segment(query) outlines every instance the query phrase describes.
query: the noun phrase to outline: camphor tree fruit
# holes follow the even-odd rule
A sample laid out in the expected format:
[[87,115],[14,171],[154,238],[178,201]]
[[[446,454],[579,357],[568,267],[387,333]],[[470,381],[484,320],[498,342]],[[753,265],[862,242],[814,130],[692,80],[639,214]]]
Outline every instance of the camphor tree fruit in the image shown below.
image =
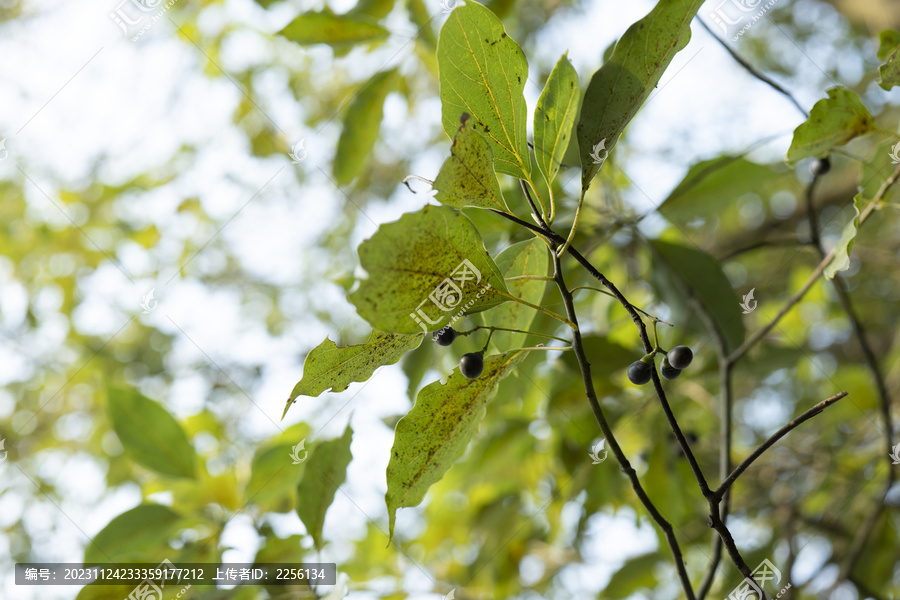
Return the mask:
[[822,159],[815,159],[810,165],[810,172],[815,176],[820,176],[825,174],[829,172],[831,167],[830,161],[827,157]]
[[480,376],[483,371],[484,365],[483,356],[483,352],[475,352],[465,354],[461,357],[459,362],[461,374],[468,379],[474,379]]
[[650,381],[653,368],[652,363],[644,362],[642,359],[634,362],[629,366],[627,374],[630,381],[636,385],[643,385]]
[[455,340],[457,336],[457,332],[451,327],[447,326],[437,331],[433,332],[433,341],[441,346],[450,346]]
[[663,377],[668,380],[674,380],[681,374],[682,370],[674,367],[670,364],[668,358],[664,357],[661,367],[660,372]]
[[682,370],[686,368],[691,364],[693,357],[693,353],[689,347],[681,345],[670,350],[667,355],[668,362],[674,369]]

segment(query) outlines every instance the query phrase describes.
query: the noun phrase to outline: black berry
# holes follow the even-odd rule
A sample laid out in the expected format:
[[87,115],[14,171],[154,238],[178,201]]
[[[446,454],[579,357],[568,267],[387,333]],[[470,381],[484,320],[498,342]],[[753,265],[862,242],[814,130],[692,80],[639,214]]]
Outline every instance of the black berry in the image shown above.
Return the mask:
[[668,380],[673,380],[677,378],[681,373],[682,369],[675,368],[669,363],[668,358],[664,358],[661,367],[660,372],[663,377]]
[[627,374],[630,381],[637,385],[643,385],[650,381],[653,367],[652,365],[639,360],[634,362],[629,366]]
[[680,370],[687,368],[692,363],[693,353],[689,347],[681,345],[682,346],[677,346],[668,352],[667,356],[668,362],[673,368]]
[[445,327],[433,333],[433,341],[441,346],[449,346],[453,343],[457,336],[457,332],[451,327]]
[[829,172],[831,167],[830,161],[827,157],[822,159],[815,159],[810,165],[810,169],[811,173],[815,176],[820,176],[825,174]]
[[483,358],[481,353],[476,352],[463,355],[460,360],[460,371],[465,378],[474,379],[480,376],[483,371],[484,365]]

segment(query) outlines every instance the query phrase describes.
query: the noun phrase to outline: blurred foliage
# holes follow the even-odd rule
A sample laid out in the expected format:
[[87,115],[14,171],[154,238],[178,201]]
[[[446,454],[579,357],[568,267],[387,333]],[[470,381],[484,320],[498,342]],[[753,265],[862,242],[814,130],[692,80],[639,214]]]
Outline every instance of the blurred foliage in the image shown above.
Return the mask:
[[[330,299],[351,290],[363,215],[396,193],[416,154],[435,148],[448,158],[460,115],[438,113],[440,2],[365,0],[342,15],[329,10],[305,12],[264,34],[274,49],[264,64],[222,72],[221,52],[229,34],[254,28],[238,23],[209,34],[198,23],[218,2],[182,3],[172,10],[176,40],[198,50],[197,74],[217,83],[230,79],[245,92],[232,118],[254,158],[288,155],[292,144],[262,113],[265,73],[282,72],[308,128],[339,127],[330,171],[341,186],[336,214],[311,240],[316,249],[303,257],[270,257],[271,262],[304,260],[302,271],[287,284],[247,266],[238,248],[217,233],[230,222],[216,207],[173,185],[200,151],[186,144],[164,167],[118,183],[106,182],[99,166],[84,179],[36,185],[26,163],[0,183],[0,330],[9,370],[2,394],[9,405],[0,422],[8,458],[0,467],[7,563],[46,560],[36,549],[72,525],[63,514],[101,514],[107,525],[84,544],[83,561],[216,562],[228,548],[221,534],[235,516],[247,518],[260,539],[254,562],[310,562],[335,556],[355,595],[406,599],[411,571],[426,573],[438,595],[455,588],[457,598],[557,597],[680,598],[665,540],[655,531],[656,550],[624,555],[601,525],[614,517],[645,528],[650,521],[612,458],[593,466],[587,453],[600,436],[573,356],[531,351],[497,386],[463,447],[453,446],[421,506],[400,511],[392,545],[388,545],[389,513],[366,514],[366,528],[353,534],[323,528],[325,512],[347,475],[351,431],[332,441],[312,439],[309,459],[294,465],[288,456],[316,430],[302,421],[264,438],[246,431],[246,414],[261,403],[271,415],[281,410],[285,397],[258,397],[266,363],[205,351],[180,328],[142,314],[137,297],[103,294],[105,278],[132,279],[120,266],[129,253],[149,257],[136,279],[201,286],[239,299],[239,326],[285,340],[298,363],[320,343],[298,337],[298,326],[315,322],[338,339],[362,344],[365,329],[338,316]],[[575,244],[635,304],[677,325],[660,328],[662,345],[688,344],[696,354],[689,371],[665,386],[674,410],[710,483],[717,483],[721,389],[709,324],[686,299],[694,293],[735,344],[767,323],[819,263],[806,210],[807,157],[823,153],[810,145],[793,172],[782,162],[763,164],[742,155],[712,156],[703,152],[657,212],[665,219],[649,242],[626,174],[630,131],[618,117],[609,125],[618,145],[587,193]],[[795,431],[755,463],[731,490],[731,525],[740,525],[739,546],[752,566],[767,558],[782,566],[803,557],[813,574],[793,582],[792,598],[821,598],[882,495],[888,468],[879,394],[845,309],[831,282],[822,279],[733,370],[735,465],[779,426],[842,388],[850,395]],[[838,81],[867,107],[877,128],[830,154],[833,167],[813,192],[822,238],[834,245],[855,214],[854,195],[871,199],[890,173],[899,117],[896,83],[897,35],[880,30],[900,27],[900,9],[876,0],[803,0],[777,9],[732,47],[789,88],[825,90]],[[676,528],[693,582],[701,578],[710,553],[704,501],[651,391],[628,384],[624,370],[643,354],[631,319],[612,298],[584,289],[574,294],[598,395],[613,429],[655,504]],[[900,422],[897,332],[900,315],[900,230],[895,189],[859,230],[846,269],[834,281],[847,291],[885,377],[895,423]],[[895,484],[850,575],[849,597],[893,598],[900,595],[900,498]],[[529,57],[564,19],[580,18],[583,6],[554,0],[495,0],[485,3]],[[426,340],[393,368],[407,374],[409,401],[485,342],[479,331],[444,350]],[[486,210],[463,209],[504,271],[539,273],[502,250],[529,247],[530,234]],[[433,128],[418,132],[416,152],[397,152],[381,130],[384,99],[402,98],[408,117],[421,108],[434,111]],[[322,598],[330,589],[249,586],[228,591],[194,587],[185,598]],[[578,177],[580,151],[573,135],[553,187],[561,223],[571,223],[575,202],[561,182]],[[569,332],[545,313],[503,314],[503,321],[558,337]],[[84,470],[85,460],[103,473],[102,488],[74,496],[61,475]],[[500,174],[499,185],[507,205],[525,220],[529,212],[517,181]],[[512,156],[508,172],[528,174],[523,121],[513,145],[498,147]],[[710,594],[723,598],[741,579],[726,557]],[[123,598],[131,589],[88,585],[77,600]],[[810,74],[783,49],[787,43],[816,58],[823,72]],[[139,496],[129,509],[110,515],[104,501],[119,491]],[[594,576],[600,546],[618,560],[610,580]],[[177,387],[189,384],[199,400],[190,412],[170,401]],[[17,2],[0,6],[6,27],[32,16]],[[549,310],[563,311],[557,290],[527,292]],[[493,344],[532,345],[546,341],[536,336],[498,335]],[[168,196],[155,217],[146,209],[144,195],[160,189]],[[736,300],[754,287],[760,308],[743,316]],[[405,42],[400,59],[383,69],[387,41]],[[304,535],[285,534],[279,523],[289,515],[308,526]],[[567,270],[569,287],[596,285],[581,269]],[[866,66],[856,79],[843,76],[848,55]],[[598,47],[595,62],[635,60]],[[414,422],[385,424],[415,438]],[[639,86],[642,99],[660,79],[652,74]],[[286,3],[258,0],[259,10],[281,10]],[[549,73],[533,68],[531,76],[542,88]],[[463,320],[472,328],[492,313]],[[298,196],[309,182],[298,174]],[[584,90],[591,74],[577,73]]]

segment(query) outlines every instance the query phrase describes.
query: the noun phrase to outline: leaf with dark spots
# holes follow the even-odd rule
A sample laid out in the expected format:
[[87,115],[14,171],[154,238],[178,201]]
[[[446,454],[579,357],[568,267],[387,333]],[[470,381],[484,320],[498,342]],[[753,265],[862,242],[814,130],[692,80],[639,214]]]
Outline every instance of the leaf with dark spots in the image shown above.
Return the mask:
[[421,390],[411,411],[397,422],[391,460],[387,468],[387,491],[385,499],[389,515],[389,537],[393,536],[397,508],[416,506],[421,502],[430,486],[439,481],[463,453],[481,421],[487,404],[496,393],[501,380],[512,372],[528,354],[525,349],[485,358],[482,375],[472,380],[465,378],[456,368],[445,384],[435,381]]
[[403,215],[398,221],[381,225],[378,232],[359,246],[360,265],[369,275],[349,297],[361,316],[377,330],[393,333],[415,333],[438,330],[460,315],[480,312],[508,300],[506,284],[498,268],[485,249],[483,241],[471,221],[459,211],[446,206],[427,206],[419,211]]

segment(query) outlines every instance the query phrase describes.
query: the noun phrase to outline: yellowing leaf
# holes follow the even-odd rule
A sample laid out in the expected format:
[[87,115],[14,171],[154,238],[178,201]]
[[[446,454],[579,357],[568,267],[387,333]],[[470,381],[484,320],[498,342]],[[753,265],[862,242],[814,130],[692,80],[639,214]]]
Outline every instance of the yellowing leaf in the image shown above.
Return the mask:
[[426,206],[419,211],[403,215],[400,220],[382,225],[373,237],[363,242],[359,248],[360,265],[369,275],[349,297],[361,316],[377,330],[396,333],[417,333],[438,330],[459,316],[482,311],[508,300],[507,289],[500,271],[485,249],[481,238],[471,221],[459,211],[449,207]]
[[787,163],[792,166],[802,159],[812,157],[825,158],[834,147],[845,144],[854,138],[866,133],[874,128],[874,121],[868,110],[862,103],[856,93],[843,87],[835,87],[827,90],[828,98],[820,100],[814,105],[807,120],[795,129],[792,141],[786,156]]
[[375,40],[388,36],[388,31],[364,15],[338,15],[328,12],[308,12],[298,16],[278,33],[290,40],[302,45],[309,45],[323,43],[335,47],[341,47]]
[[467,113],[473,116],[472,127],[485,135],[494,152],[494,168],[499,172],[526,179],[530,177],[531,161],[527,145],[527,109],[523,91],[528,75],[528,65],[521,48],[507,34],[501,21],[487,8],[475,2],[468,2],[451,12],[440,33],[437,50],[443,125],[448,136],[453,137],[462,114]]
[[465,450],[483,416],[486,404],[496,393],[500,381],[510,373],[527,356],[527,351],[517,351],[485,358],[483,374],[473,380],[466,379],[456,368],[444,384],[437,380],[421,390],[411,411],[398,422],[387,472],[388,489],[385,497],[389,516],[389,537],[393,536],[397,508],[416,506],[421,502],[430,486],[440,480]]
[[483,136],[470,126],[471,116],[464,114],[451,149],[451,156],[443,164],[433,186],[437,192],[436,199],[443,204],[460,208],[467,206],[496,209],[509,212],[500,189],[494,169],[493,156],[490,146]]
[[379,366],[394,364],[408,351],[417,348],[423,339],[423,334],[389,334],[373,331],[365,343],[342,347],[338,346],[327,338],[308,354],[304,363],[303,376],[292,390],[284,414],[299,395],[316,396],[329,389],[333,392],[342,392],[350,383],[366,381]]

